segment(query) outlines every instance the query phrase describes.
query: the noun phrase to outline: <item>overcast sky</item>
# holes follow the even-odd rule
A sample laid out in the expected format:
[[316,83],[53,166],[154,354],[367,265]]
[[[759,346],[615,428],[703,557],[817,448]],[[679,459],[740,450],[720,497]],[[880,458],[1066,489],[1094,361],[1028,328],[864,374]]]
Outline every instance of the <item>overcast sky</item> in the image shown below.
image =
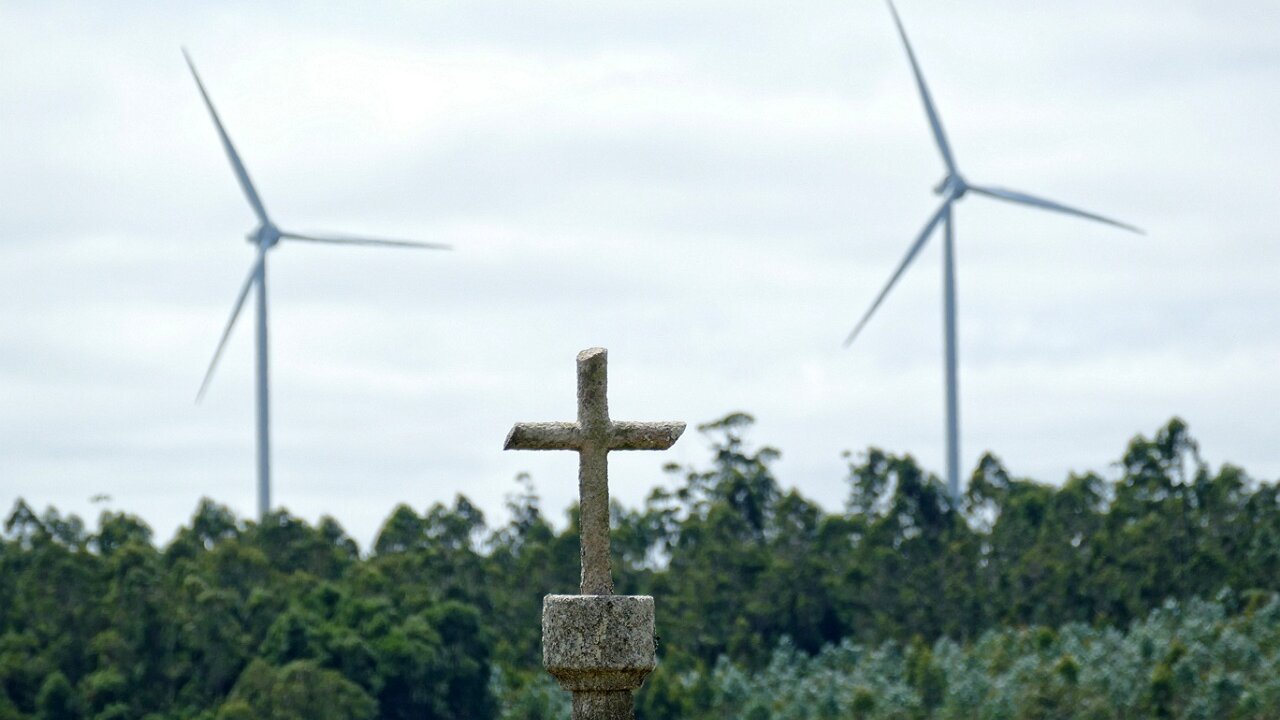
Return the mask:
[[[883,2],[470,2],[452,3],[3,3],[0,14],[0,506],[19,498],[95,518],[102,506],[141,514],[164,541],[206,495],[247,516],[254,514],[252,314],[242,317],[203,404],[192,401],[253,253],[243,238],[255,225],[181,57],[186,44],[274,220],[285,229],[361,233],[453,243],[453,253],[281,244],[269,256],[275,500],[310,521],[331,513],[366,547],[396,502],[421,509],[464,492],[499,523],[515,474],[528,470],[556,523],[576,494],[575,455],[501,452],[511,423],[574,418],[574,354],[596,344],[610,349],[610,408],[615,419],[688,421],[692,427],[672,451],[611,456],[613,496],[637,505],[671,462],[706,464],[707,442],[692,426],[740,409],[758,417],[754,440],[780,447],[779,480],[835,510],[846,496],[844,451],[881,446],[943,471],[941,243],[929,244],[851,350],[840,347],[938,201],[931,191],[943,174],[902,50]],[[963,472],[990,448],[1017,474],[1059,484],[1070,472],[1111,469],[1128,439],[1183,416],[1210,462],[1232,461],[1262,480],[1280,477],[1280,258],[1276,169],[1280,156],[1280,5],[1268,0],[1086,0],[1070,3],[901,1],[900,8],[962,170],[971,180],[1024,190],[1140,225],[1148,236],[971,196],[956,206]]]

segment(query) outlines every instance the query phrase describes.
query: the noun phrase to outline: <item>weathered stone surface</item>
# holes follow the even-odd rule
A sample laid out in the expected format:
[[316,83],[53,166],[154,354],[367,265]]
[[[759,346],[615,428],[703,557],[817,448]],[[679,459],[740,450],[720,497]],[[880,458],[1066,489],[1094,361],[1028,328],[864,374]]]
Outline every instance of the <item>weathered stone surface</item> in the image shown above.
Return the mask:
[[580,691],[574,693],[572,703],[572,715],[574,719],[582,718],[588,720],[634,720],[634,705],[631,691],[599,692]]
[[656,665],[654,634],[654,602],[651,596],[549,595],[544,598],[542,625],[544,665],[565,689],[576,692],[607,693],[625,691],[629,701],[631,690],[638,688]]

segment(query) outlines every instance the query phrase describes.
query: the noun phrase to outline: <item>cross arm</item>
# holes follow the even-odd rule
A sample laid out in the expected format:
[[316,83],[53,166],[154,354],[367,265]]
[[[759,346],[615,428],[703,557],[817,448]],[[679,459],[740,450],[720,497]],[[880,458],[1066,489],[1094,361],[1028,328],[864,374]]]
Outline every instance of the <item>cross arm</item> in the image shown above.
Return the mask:
[[577,423],[562,422],[536,422],[532,423],[518,423],[514,425],[505,440],[504,450],[580,450],[582,445],[582,434]]
[[644,422],[622,421],[612,423],[609,446],[610,450],[664,450],[670,448],[682,434],[686,427],[684,422]]

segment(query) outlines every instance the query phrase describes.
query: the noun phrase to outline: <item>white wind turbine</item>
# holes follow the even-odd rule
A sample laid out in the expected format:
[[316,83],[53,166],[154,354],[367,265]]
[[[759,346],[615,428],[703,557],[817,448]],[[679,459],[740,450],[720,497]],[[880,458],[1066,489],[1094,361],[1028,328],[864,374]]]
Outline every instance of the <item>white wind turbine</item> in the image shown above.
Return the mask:
[[335,244],[451,249],[449,245],[337,235],[302,234],[282,230],[272,222],[237,153],[226,132],[190,57],[184,48],[183,54],[214,123],[220,139],[240,185],[258,220],[258,226],[247,235],[247,240],[256,247],[256,255],[247,277],[239,292],[228,322],[223,332],[197,395],[197,403],[204,396],[231,332],[251,290],[256,286],[256,448],[259,518],[264,517],[270,511],[270,469],[267,316],[266,293],[266,253],[282,239]]
[[892,0],[886,0],[905,48],[934,138],[946,167],[946,175],[934,191],[945,198],[937,211],[931,216],[886,284],[845,341],[846,348],[851,344],[940,223],[944,226],[944,312],[947,457],[946,462],[948,491],[953,499],[959,499],[958,454],[958,412],[955,281],[953,247],[954,226],[952,205],[970,191],[993,198],[1072,215],[1104,223],[1141,234],[1141,229],[1112,219],[1023,193],[997,187],[971,184],[965,180],[958,170],[937,113],[911,46]]

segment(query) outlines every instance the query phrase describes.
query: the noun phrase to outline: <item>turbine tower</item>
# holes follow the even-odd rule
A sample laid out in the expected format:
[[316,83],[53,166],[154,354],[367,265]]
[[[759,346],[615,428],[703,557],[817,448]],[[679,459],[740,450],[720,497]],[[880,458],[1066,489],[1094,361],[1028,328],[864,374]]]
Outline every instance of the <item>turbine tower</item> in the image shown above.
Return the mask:
[[946,466],[948,491],[953,499],[959,500],[959,438],[954,255],[954,217],[953,204],[970,192],[989,197],[1093,220],[1141,234],[1143,230],[1115,220],[1024,193],[996,187],[970,184],[959,171],[918,63],[892,0],[886,0],[910,62],[918,90],[936,143],[946,169],[946,174],[934,192],[944,198],[942,204],[929,219],[890,278],[844,342],[846,348],[853,342],[895,284],[923,247],[939,224],[943,226],[943,257],[946,432]]
[[404,247],[436,249],[452,249],[443,244],[367,238],[342,235],[304,234],[281,230],[270,218],[238,154],[228,136],[190,57],[184,47],[183,54],[218,133],[221,143],[239,183],[258,220],[258,226],[245,238],[255,247],[256,256],[234,304],[231,314],[197,394],[197,403],[204,396],[231,332],[251,290],[256,288],[256,453],[258,509],[260,519],[270,511],[270,467],[267,303],[266,298],[266,254],[282,239],[334,244]]

